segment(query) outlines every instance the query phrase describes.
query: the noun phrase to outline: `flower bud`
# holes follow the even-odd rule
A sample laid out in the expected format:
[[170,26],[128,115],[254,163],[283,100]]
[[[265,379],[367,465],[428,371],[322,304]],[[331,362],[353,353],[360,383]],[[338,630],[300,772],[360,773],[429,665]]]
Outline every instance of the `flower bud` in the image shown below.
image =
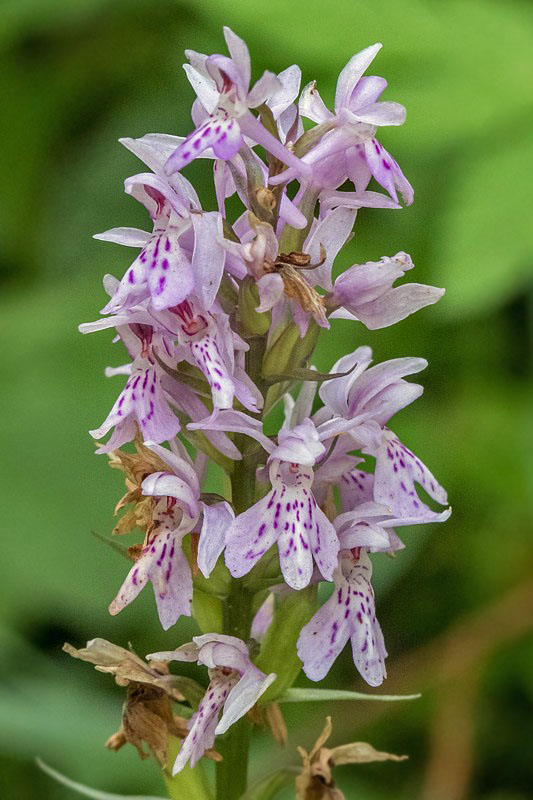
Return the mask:
[[271,312],[257,312],[257,308],[260,304],[259,296],[256,284],[251,276],[248,276],[242,281],[239,292],[239,314],[240,320],[245,330],[248,334],[263,335],[267,333],[271,324]]
[[261,187],[255,190],[255,194],[257,202],[260,207],[268,212],[272,212],[276,205],[276,199],[274,194],[271,190],[266,187]]

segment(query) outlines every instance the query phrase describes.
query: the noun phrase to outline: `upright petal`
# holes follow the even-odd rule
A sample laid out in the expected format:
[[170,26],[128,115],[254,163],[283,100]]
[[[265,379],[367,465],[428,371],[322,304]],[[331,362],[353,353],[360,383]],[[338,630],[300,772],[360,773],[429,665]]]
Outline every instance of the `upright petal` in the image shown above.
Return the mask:
[[223,273],[226,253],[223,247],[217,243],[223,237],[222,226],[222,217],[216,211],[200,214],[192,214],[191,219],[195,235],[192,262],[192,268],[194,287],[194,294],[198,298],[203,309],[209,311],[213,304],[219,288]]
[[251,63],[249,51],[245,42],[228,26],[224,26],[223,30],[225,39],[231,58],[240,72],[245,86],[249,85],[251,74]]
[[337,112],[344,107],[348,107],[351,96],[362,76],[372,62],[382,46],[380,42],[366,48],[353,56],[340,73],[337,83],[335,99],[335,109]]
[[330,290],[332,286],[331,272],[336,256],[351,234],[357,213],[356,209],[338,207],[321,219],[309,236],[304,246],[304,251],[310,255],[312,263],[318,263],[321,258],[322,247],[325,252],[325,261],[322,265],[308,273],[308,279],[314,285],[319,285],[326,290]]
[[203,575],[208,578],[225,546],[226,533],[234,518],[233,510],[227,502],[222,502],[211,505],[203,504],[203,523],[199,539],[197,560],[199,568]]

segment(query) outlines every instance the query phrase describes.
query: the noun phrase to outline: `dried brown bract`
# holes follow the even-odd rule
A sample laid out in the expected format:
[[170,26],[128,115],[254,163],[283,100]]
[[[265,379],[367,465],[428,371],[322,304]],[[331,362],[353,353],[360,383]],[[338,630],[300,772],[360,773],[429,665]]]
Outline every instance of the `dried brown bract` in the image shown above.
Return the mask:
[[369,743],[357,742],[339,746],[331,749],[324,746],[331,734],[332,728],[331,717],[327,717],[325,726],[312,749],[308,754],[303,748],[297,747],[303,762],[302,770],[296,779],[296,794],[297,800],[344,800],[344,795],[335,785],[332,775],[332,768],[343,764],[366,763],[377,761],[404,761],[407,757],[376,751]]

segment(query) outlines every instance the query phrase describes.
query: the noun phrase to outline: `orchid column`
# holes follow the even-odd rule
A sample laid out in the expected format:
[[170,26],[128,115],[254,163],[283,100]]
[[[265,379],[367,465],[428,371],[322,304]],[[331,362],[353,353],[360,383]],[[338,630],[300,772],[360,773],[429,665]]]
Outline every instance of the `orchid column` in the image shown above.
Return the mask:
[[[355,668],[367,685],[379,687],[386,677],[386,648],[375,610],[371,554],[393,553],[404,547],[396,528],[448,519],[447,494],[426,466],[390,431],[389,420],[422,393],[422,386],[405,379],[425,368],[424,358],[397,358],[372,366],[372,350],[363,344],[341,357],[324,375],[313,368],[313,352],[320,335],[327,336],[332,318],[352,320],[350,342],[363,340],[368,330],[386,327],[439,300],[444,290],[415,283],[394,284],[415,266],[405,252],[353,266],[334,279],[333,262],[351,235],[359,207],[400,209],[399,196],[410,205],[414,192],[394,158],[377,141],[379,127],[404,123],[404,107],[379,98],[388,84],[381,78],[364,74],[382,47],[378,43],[353,56],[339,75],[333,111],[326,106],[313,81],[300,92],[300,68],[293,64],[278,75],[266,71],[252,87],[249,49],[235,33],[225,28],[228,56],[187,52],[186,74],[197,96],[192,107],[194,130],[185,138],[160,133],[120,141],[150,169],[126,180],[125,189],[147,210],[153,229],[114,228],[95,237],[139,251],[122,278],[104,277],[108,298],[99,320],[79,326],[83,333],[112,328],[129,361],[106,372],[126,381],[107,418],[92,433],[103,453],[124,473],[127,491],[115,510],[123,512],[113,532],[120,536],[140,531],[143,539],[123,548],[130,564],[109,613],[121,613],[150,581],[160,624],[167,631],[183,616],[194,615],[200,634],[183,644],[176,627],[176,650],[149,654],[148,662],[99,638],[71,653],[114,675],[128,693],[121,727],[107,745],[115,749],[131,741],[143,755],[146,745],[163,770],[171,797],[211,798],[213,789],[203,773],[206,757],[217,762],[216,798],[224,800],[243,798],[248,786],[248,746],[251,734],[267,727],[281,745],[288,739],[281,709],[283,702],[315,699],[315,693],[291,688],[302,668],[311,680],[320,682],[350,639]],[[360,743],[344,746],[343,757],[323,748],[331,727],[329,723],[313,750],[307,754],[295,787],[299,798],[331,797],[333,764],[395,758]],[[211,163],[218,208],[203,210],[197,192],[181,171],[196,157]],[[286,769],[262,783],[261,798],[273,797],[294,776]],[[215,464],[221,480],[218,495],[203,490],[207,463]],[[199,683],[179,676],[179,662],[197,662]],[[231,218],[225,202],[236,193],[243,210]],[[331,588],[320,605],[317,589],[321,583]],[[276,435],[274,425],[280,405],[285,418]],[[431,509],[418,493],[417,485],[436,503]]]

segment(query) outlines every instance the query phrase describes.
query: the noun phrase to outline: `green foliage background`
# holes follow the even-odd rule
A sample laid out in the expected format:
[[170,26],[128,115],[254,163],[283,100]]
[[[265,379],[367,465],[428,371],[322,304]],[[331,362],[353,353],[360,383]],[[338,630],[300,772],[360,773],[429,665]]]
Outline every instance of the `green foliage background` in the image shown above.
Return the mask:
[[[149,591],[114,620],[105,611],[124,575],[125,563],[90,534],[91,528],[108,534],[122,482],[95,456],[87,432],[105,417],[119,386],[103,377],[104,366],[125,360],[107,333],[80,337],[75,325],[95,318],[104,300],[100,277],[109,270],[120,277],[131,254],[91,239],[92,233],[117,225],[146,225],[142,209],[121,193],[123,178],[144,168],[115,140],[155,131],[188,133],[192,92],[180,68],[184,48],[217,53],[223,45],[221,26],[227,23],[249,42],[256,74],[300,63],[306,80],[316,78],[325,99],[332,101],[337,72],[354,52],[379,39],[385,46],[374,66],[392,85],[386,96],[408,106],[408,121],[402,129],[385,129],[380,139],[392,150],[416,189],[415,205],[400,212],[362,211],[342,267],[406,249],[417,264],[415,280],[447,287],[445,300],[390,329],[374,332],[339,321],[318,352],[317,366],[326,370],[343,351],[365,342],[374,348],[376,360],[411,354],[428,358],[424,396],[395,420],[395,428],[448,487],[455,513],[445,526],[407,531],[407,549],[392,562],[375,558],[379,613],[389,650],[390,691],[423,691],[422,701],[386,708],[378,717],[370,704],[334,705],[335,743],[367,738],[379,749],[410,753],[409,763],[340,768],[338,781],[350,799],[525,800],[533,792],[532,753],[533,650],[528,628],[531,594],[531,322],[533,115],[533,5],[527,0],[336,0],[220,0],[4,0],[0,5],[2,142],[1,267],[3,474],[0,645],[0,796],[10,800],[60,800],[73,795],[36,770],[35,754],[77,780],[115,792],[163,794],[157,769],[127,750],[111,754],[101,744],[118,727],[122,697],[111,680],[60,653],[65,638],[77,645],[98,634],[143,652],[173,647],[195,631],[190,622],[166,633],[159,630]],[[266,743],[254,755],[256,774],[295,758],[295,744],[311,745],[326,710],[290,707],[291,746],[285,753]],[[346,653],[328,679],[327,685],[365,690]],[[207,204],[213,201],[208,165],[197,161],[189,170]]]

